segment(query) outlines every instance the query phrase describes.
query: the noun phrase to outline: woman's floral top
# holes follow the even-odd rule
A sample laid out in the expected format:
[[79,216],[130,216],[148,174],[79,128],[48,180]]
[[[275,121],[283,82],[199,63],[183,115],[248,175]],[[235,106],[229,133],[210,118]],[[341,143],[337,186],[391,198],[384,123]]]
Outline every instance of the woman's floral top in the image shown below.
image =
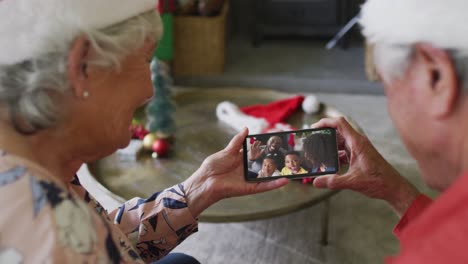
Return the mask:
[[113,212],[107,212],[89,194],[81,185],[77,177],[66,186],[52,177],[48,171],[28,161],[4,152],[0,150],[0,202],[2,206],[0,218],[0,263],[141,263],[153,261],[161,258],[191,234],[197,231],[197,222],[188,210],[184,188],[181,184],[156,193],[146,199],[135,198],[123,204]]

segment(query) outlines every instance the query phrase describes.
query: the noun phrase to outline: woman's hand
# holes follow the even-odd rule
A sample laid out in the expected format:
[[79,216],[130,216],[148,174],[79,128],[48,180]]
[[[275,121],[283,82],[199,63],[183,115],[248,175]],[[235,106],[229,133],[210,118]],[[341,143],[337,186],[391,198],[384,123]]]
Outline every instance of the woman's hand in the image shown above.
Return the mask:
[[388,202],[400,217],[406,210],[414,199],[419,195],[419,191],[396,171],[378,152],[366,137],[355,131],[345,119],[342,117],[336,119],[326,118],[312,125],[313,128],[331,127],[337,129],[337,136],[340,162],[349,163],[349,169],[345,174],[341,175],[336,174],[317,177],[313,182],[314,186],[319,188],[342,189],[350,189],[361,193],[369,197],[374,198],[382,199]]
[[263,192],[278,188],[287,184],[288,180],[284,178],[272,181],[257,183],[249,183],[245,181],[244,176],[242,147],[243,142],[249,131],[245,129],[235,136],[231,141],[226,148],[206,158],[199,169],[189,178],[183,183],[186,191],[188,207],[195,218],[207,208],[218,201],[225,198],[245,195]]

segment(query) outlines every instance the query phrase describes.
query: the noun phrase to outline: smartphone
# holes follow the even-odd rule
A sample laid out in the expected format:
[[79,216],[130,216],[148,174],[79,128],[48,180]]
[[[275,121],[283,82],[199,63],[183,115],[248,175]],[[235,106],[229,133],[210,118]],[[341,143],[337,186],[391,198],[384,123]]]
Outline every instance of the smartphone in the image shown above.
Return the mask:
[[337,146],[336,131],[334,128],[322,128],[318,129],[309,129],[281,132],[262,134],[248,135],[245,140],[243,146],[244,174],[246,181],[255,182],[272,180],[283,177],[293,179],[305,178],[337,173],[339,169],[338,150]]

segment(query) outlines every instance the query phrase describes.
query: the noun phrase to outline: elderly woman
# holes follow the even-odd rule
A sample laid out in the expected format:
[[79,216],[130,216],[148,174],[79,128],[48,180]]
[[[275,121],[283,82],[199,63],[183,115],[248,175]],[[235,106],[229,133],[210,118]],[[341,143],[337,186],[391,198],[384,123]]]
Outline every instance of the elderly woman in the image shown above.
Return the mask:
[[128,144],[130,139],[129,127],[134,111],[152,96],[149,65],[156,43],[161,33],[160,18],[155,10],[156,0],[41,0],[2,0],[0,4],[0,199],[2,206],[0,221],[0,263],[120,263],[124,262],[141,263],[160,259],[185,238],[197,230],[197,217],[204,209],[223,198],[270,190],[286,184],[285,179],[261,184],[246,184],[242,175],[242,142],[247,134],[247,129],[235,136],[225,149],[208,157],[197,171],[184,182],[144,199],[136,198],[123,204],[116,211],[106,212],[81,185],[75,173],[82,164],[103,157]]
[[393,233],[400,239],[401,251],[399,255],[390,259],[386,263],[410,264],[421,263],[468,263],[468,254],[466,250],[468,221],[468,104],[467,85],[468,45],[466,17],[468,6],[467,0],[368,0],[363,9],[361,22],[368,41],[375,45],[375,62],[385,88],[390,115],[409,153],[416,159],[424,182],[442,194],[434,201],[421,193],[386,162],[366,138],[357,132],[343,119],[323,119],[313,127],[335,127],[341,135],[340,146],[349,159],[349,169],[346,174],[317,177],[314,182],[315,187],[355,190],[369,197],[381,199],[387,202],[401,218]]

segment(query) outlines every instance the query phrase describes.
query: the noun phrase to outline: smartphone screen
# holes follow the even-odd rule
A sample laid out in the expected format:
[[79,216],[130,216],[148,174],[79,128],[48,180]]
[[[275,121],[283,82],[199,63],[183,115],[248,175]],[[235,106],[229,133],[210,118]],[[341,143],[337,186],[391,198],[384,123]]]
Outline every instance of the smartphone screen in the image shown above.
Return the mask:
[[244,171],[246,181],[263,181],[272,180],[279,177],[285,177],[293,179],[331,174],[337,173],[339,168],[336,134],[336,130],[332,128],[321,128],[262,134],[250,135],[246,137],[243,147]]

